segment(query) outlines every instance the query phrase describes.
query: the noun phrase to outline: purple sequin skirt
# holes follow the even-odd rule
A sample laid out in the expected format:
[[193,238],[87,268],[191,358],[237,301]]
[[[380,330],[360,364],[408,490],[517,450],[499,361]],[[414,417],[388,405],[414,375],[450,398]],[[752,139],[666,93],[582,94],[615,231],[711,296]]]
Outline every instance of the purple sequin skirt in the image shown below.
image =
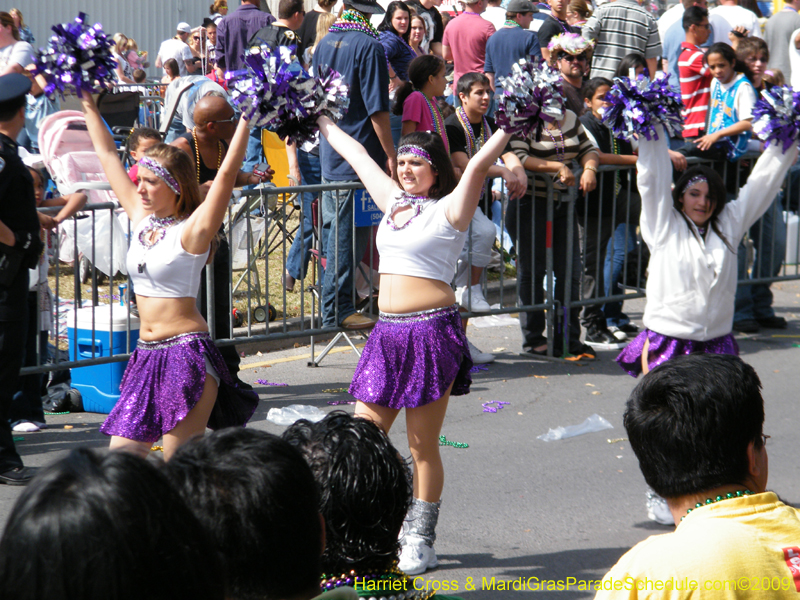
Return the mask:
[[441,398],[452,383],[451,396],[468,394],[471,383],[470,369],[473,365],[458,308],[454,306],[400,315],[382,313],[367,342],[348,391],[358,400],[396,409],[420,407]]
[[101,427],[101,433],[144,442],[154,442],[177,425],[200,400],[206,379],[206,356],[220,378],[218,394],[208,425],[212,430],[233,426],[244,426],[254,413],[258,402],[258,396],[253,392],[239,389],[218,350],[207,332],[193,332],[154,342],[139,341],[121,381],[121,397]]
[[732,334],[727,335],[705,341],[683,339],[667,336],[648,329],[645,329],[621,351],[616,360],[627,373],[634,377],[638,377],[642,372],[642,365],[641,361],[645,340],[649,340],[648,359],[648,366],[651,370],[675,356],[697,353],[739,355],[738,345]]

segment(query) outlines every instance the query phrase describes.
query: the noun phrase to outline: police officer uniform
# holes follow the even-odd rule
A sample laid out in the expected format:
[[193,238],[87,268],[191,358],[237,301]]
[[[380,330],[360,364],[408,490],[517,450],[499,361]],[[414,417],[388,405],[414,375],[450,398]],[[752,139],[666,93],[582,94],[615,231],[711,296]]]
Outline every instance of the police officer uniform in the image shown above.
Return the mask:
[[27,333],[29,269],[36,267],[43,245],[40,236],[40,227],[36,209],[32,177],[19,157],[16,137],[24,126],[25,96],[31,88],[30,80],[23,75],[14,73],[0,77],[0,116],[11,116],[6,120],[0,121],[0,223],[13,233],[14,241],[13,245],[0,242],[0,484],[25,485],[33,475],[34,469],[23,467],[22,459],[15,449],[8,414],[14,393],[19,387],[19,372],[22,366],[24,341]]

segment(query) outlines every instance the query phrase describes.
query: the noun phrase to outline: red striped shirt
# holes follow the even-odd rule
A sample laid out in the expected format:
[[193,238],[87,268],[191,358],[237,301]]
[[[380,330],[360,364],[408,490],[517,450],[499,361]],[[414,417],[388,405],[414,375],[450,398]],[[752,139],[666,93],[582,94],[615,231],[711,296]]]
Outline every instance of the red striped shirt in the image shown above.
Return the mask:
[[697,137],[704,128],[710,100],[710,86],[712,77],[707,65],[703,61],[704,49],[684,41],[681,45],[681,52],[678,58],[678,68],[680,80],[681,96],[685,107],[683,112],[684,120],[684,130],[683,134],[685,138]]

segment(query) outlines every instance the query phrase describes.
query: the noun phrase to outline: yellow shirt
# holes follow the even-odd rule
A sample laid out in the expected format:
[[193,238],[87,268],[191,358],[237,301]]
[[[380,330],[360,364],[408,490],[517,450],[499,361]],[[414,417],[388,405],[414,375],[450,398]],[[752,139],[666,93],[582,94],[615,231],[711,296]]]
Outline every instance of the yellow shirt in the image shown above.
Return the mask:
[[627,552],[603,579],[603,589],[597,592],[596,599],[688,599],[709,598],[726,600],[800,598],[800,511],[781,503],[774,493],[767,492],[723,501],[694,510],[681,522],[673,533],[649,537]]

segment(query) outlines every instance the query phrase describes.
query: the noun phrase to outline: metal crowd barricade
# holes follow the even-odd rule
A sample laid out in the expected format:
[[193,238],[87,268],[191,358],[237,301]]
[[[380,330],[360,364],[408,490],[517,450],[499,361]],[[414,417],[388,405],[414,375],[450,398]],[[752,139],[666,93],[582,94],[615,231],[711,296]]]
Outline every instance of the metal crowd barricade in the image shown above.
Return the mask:
[[[543,178],[547,188],[545,227],[535,223],[535,209],[530,209],[530,223],[522,224],[524,202],[500,203],[501,223],[505,224],[510,210],[515,212],[516,230],[508,232],[516,242],[518,268],[520,247],[528,246],[533,266],[544,257],[544,277],[537,281],[536,269],[527,290],[532,301],[524,304],[519,300],[522,283],[517,276],[517,297],[512,300],[502,291],[506,278],[503,268],[500,274],[500,307],[485,313],[464,313],[465,317],[516,313],[530,315],[544,310],[548,356],[553,357],[556,338],[563,336],[564,350],[568,348],[570,310],[639,298],[645,295],[646,250],[638,232],[638,215],[629,199],[635,190],[629,177],[626,190],[629,200],[622,204],[613,203],[610,210],[600,205],[596,221],[567,210],[566,268],[563,282],[554,277],[554,245],[564,247],[553,235],[554,214],[566,203],[574,203],[575,197],[554,188],[551,177]],[[237,237],[228,264],[232,276],[227,285],[229,304],[244,301],[248,318],[246,327],[241,327],[233,337],[215,340],[221,346],[258,342],[293,339],[311,344],[311,365],[317,365],[332,348],[330,344],[317,355],[319,336],[338,336],[358,352],[358,348],[341,328],[323,326],[322,319],[320,268],[324,251],[318,235],[315,239],[310,267],[311,283],[305,278],[296,280],[299,287],[291,297],[281,284],[277,292],[269,282],[270,267],[284,274],[292,242],[287,212],[270,208],[282,197],[304,191],[320,194],[324,191],[334,191],[337,203],[339,195],[364,188],[360,183],[267,188],[237,192],[225,223],[229,242],[234,243],[232,232],[238,227],[242,234]],[[573,301],[574,262],[572,231],[575,217],[583,235],[602,236],[601,221],[607,218],[614,224],[627,224],[621,239],[627,259],[622,266],[622,290],[608,294],[597,286],[591,295]],[[785,245],[779,240],[755,249],[756,260],[748,278],[739,282],[744,286],[799,279],[800,218],[791,211],[782,212],[790,219],[785,225],[780,211],[773,211],[771,222],[758,221],[746,237],[762,238],[769,224],[775,232],[784,232]],[[131,284],[127,276],[113,275],[105,284],[96,268],[92,273],[89,297],[84,299],[76,262],[80,254],[76,237],[72,251],[76,261],[71,286],[76,308],[83,300],[96,311],[112,311],[120,283]],[[64,304],[59,294],[70,295],[56,243],[51,271],[55,304],[53,337],[59,345],[64,345]],[[89,357],[80,357],[73,352],[66,362],[45,363],[39,355],[35,366],[23,368],[22,375],[127,360],[129,353],[100,357],[93,350]],[[376,312],[374,291],[379,285],[372,268],[363,268],[363,286],[368,292],[361,298],[354,287],[350,292],[354,304],[369,312]],[[330,235],[338,236],[341,227],[352,228],[350,253],[356,255],[356,229],[376,208],[354,213],[350,223],[340,223],[335,218],[330,224]],[[781,201],[786,208],[798,210],[800,166],[789,174]],[[606,248],[600,248],[592,265],[582,265],[599,282],[606,252],[617,250],[613,233]],[[623,169],[606,166],[599,169],[598,187],[601,191],[614,184],[616,176],[624,170],[633,173],[632,166]],[[81,218],[91,219],[93,235],[96,216],[103,211],[116,211],[116,205],[108,203],[87,205]],[[262,330],[254,325],[257,309],[264,309],[268,315],[271,301],[279,317]],[[208,306],[214,306],[214,269],[206,269]],[[89,251],[91,264],[96,264],[95,255],[104,240],[97,239]],[[267,249],[268,231],[283,232],[277,242]],[[324,235],[322,208],[316,214],[316,232]],[[726,164],[722,174],[738,187],[741,173],[728,174]],[[300,206],[300,228],[294,233],[302,237],[306,207]],[[212,309],[208,315],[209,329],[214,332],[216,315]],[[371,235],[367,244],[369,257],[374,255],[374,239]],[[239,252],[243,268],[234,269],[234,256]],[[256,219],[263,219],[263,236],[254,235],[259,226]],[[339,296],[333,298],[333,310],[339,315]],[[331,258],[335,269],[340,260],[338,250]],[[290,317],[290,305],[297,305],[297,318]],[[353,272],[358,271],[362,256],[356,256]],[[744,161],[752,165],[757,155],[746,155]],[[235,324],[233,314],[227,314],[232,332]],[[787,259],[782,271],[776,274],[778,264]],[[368,205],[361,191],[360,204]],[[130,323],[128,319],[127,337],[130,342]],[[753,253],[740,250],[740,255],[748,256]],[[542,302],[534,301],[540,291]],[[607,240],[607,231],[598,245]],[[563,295],[555,291],[564,286]],[[469,269],[473,263],[468,252]],[[73,317],[73,327],[77,328],[77,320]],[[58,209],[42,209],[51,213]]]

